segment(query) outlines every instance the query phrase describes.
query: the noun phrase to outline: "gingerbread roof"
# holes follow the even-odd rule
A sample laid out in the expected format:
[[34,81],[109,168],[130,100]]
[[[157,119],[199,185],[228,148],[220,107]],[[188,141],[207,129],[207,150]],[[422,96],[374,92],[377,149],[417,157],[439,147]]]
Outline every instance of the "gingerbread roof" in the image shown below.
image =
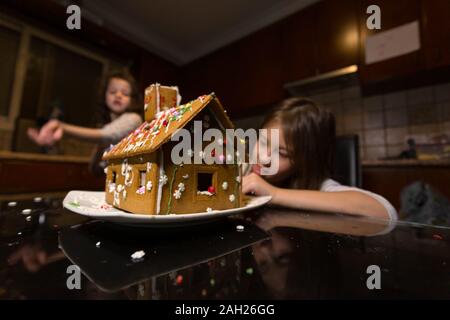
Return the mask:
[[213,92],[212,94],[200,96],[200,97],[183,105],[159,112],[152,121],[145,122],[118,143],[105,152],[102,159],[105,160],[125,158],[142,154],[148,154],[154,152],[170,139],[177,129],[183,128],[187,124],[201,111],[208,106],[221,124],[226,128],[235,128],[226,114],[220,102]]

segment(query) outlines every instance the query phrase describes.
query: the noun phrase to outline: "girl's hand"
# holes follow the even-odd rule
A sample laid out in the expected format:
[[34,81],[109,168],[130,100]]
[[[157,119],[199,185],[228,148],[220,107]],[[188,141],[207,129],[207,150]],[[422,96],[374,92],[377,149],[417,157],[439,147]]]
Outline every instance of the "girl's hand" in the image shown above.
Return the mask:
[[264,196],[269,195],[273,197],[276,195],[277,188],[272,185],[266,181],[258,175],[254,173],[250,173],[242,178],[242,192],[246,194],[250,194],[258,196]]
[[63,128],[61,122],[57,120],[53,119],[53,120],[48,121],[41,129],[39,133],[39,140],[43,142],[45,144],[52,145],[54,144],[62,138],[63,134]]
[[29,128],[27,133],[28,133],[29,138],[39,145],[45,145],[52,146],[63,137],[63,132],[64,132],[62,124],[57,120],[51,120],[43,126],[39,132],[33,128]]

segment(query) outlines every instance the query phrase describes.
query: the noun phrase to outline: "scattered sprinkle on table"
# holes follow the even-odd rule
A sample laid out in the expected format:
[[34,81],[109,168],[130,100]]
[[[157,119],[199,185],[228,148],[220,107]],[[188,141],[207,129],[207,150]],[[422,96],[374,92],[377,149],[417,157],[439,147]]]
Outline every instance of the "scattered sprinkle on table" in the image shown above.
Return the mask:
[[210,279],[210,285],[213,287],[215,284],[215,279]]
[[32,217],[31,215],[26,217],[26,221],[29,221],[27,222],[31,221]]
[[20,212],[24,215],[29,215],[30,214],[32,210],[30,209],[25,209]]
[[99,248],[101,246],[101,242],[100,241],[96,243],[96,247]]
[[145,252],[142,250],[138,251],[137,251],[131,255],[131,257],[133,261],[133,262],[137,262],[142,260],[145,255]]
[[17,202],[9,202],[8,205],[8,207],[15,207],[17,204]]
[[253,274],[253,268],[249,267],[251,268],[247,268],[246,270],[246,274],[251,275]]
[[244,226],[242,225],[237,225],[236,228],[238,232],[240,232],[244,231]]
[[42,198],[40,197],[36,197],[32,200],[35,202],[41,202],[42,200]]

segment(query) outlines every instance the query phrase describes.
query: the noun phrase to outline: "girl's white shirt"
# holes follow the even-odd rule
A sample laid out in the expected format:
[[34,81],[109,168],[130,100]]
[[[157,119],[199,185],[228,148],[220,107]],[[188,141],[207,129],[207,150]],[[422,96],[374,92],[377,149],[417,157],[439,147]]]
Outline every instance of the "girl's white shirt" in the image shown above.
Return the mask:
[[114,120],[101,128],[101,132],[103,140],[105,144],[114,144],[118,142],[122,139],[128,134],[132,131],[136,129],[142,122],[142,118],[137,114],[133,112],[125,112]]
[[392,206],[390,202],[383,197],[375,193],[362,189],[356,187],[352,187],[343,185],[336,181],[331,179],[326,179],[321,186],[320,191],[329,192],[355,191],[363,193],[371,197],[376,200],[385,208],[389,215],[389,219],[392,221],[397,221],[398,217],[396,209]]

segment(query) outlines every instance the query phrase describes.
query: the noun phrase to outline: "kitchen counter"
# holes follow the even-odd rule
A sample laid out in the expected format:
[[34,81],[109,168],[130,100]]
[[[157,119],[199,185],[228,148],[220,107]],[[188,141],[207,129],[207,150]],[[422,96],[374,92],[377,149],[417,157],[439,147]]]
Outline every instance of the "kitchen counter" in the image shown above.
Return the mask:
[[53,162],[59,162],[80,163],[84,163],[88,164],[91,158],[87,157],[83,157],[64,155],[56,155],[33,153],[27,153],[4,151],[0,151],[0,161],[5,160],[17,160],[30,161]]
[[362,167],[426,167],[430,166],[437,167],[450,167],[450,159],[430,160],[406,159],[399,159],[395,160],[362,160]]
[[[31,299],[35,298],[84,299],[251,299],[276,298],[280,299],[405,298],[450,298],[450,230],[445,228],[348,216],[339,214],[316,213],[277,209],[268,207],[203,225],[158,229],[129,227],[91,220],[63,209],[60,198],[44,197],[40,199],[19,200],[13,208],[5,201],[0,202],[0,299]],[[79,266],[81,273],[80,289],[67,289],[68,270],[71,265]],[[367,283],[369,265],[379,267],[381,290],[368,290]],[[141,249],[146,253],[142,260],[133,261],[130,256]],[[30,215],[22,214],[24,209],[31,209]],[[244,231],[237,231],[238,225],[244,226]]]
[[45,192],[54,192],[64,190],[82,189],[93,190],[101,190],[104,186],[104,176],[96,177],[89,170],[89,165],[90,159],[85,157],[58,155],[53,155],[26,153],[5,152],[0,152],[0,197],[5,194],[9,194]]

